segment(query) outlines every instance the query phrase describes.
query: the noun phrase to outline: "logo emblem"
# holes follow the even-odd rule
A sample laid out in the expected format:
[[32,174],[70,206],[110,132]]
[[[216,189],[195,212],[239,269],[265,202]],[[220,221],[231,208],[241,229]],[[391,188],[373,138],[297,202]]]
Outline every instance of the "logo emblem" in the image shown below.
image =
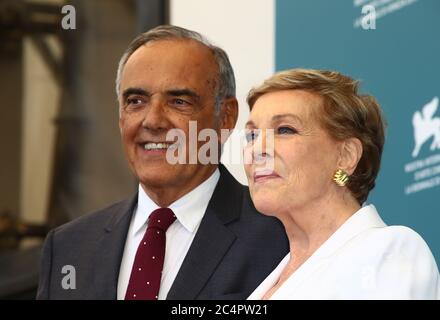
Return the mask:
[[440,149],[440,117],[433,117],[438,107],[439,101],[439,97],[434,97],[430,102],[423,106],[422,111],[417,111],[414,113],[412,121],[414,130],[414,135],[415,145],[412,154],[413,158],[417,157],[423,144],[433,137],[433,140],[430,147],[430,150],[433,151],[436,149]]

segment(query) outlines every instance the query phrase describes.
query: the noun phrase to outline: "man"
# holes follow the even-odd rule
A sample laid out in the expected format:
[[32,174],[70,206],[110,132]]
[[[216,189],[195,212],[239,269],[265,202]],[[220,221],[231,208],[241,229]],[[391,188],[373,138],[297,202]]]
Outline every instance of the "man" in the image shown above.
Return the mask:
[[[220,129],[234,129],[238,114],[233,71],[226,53],[221,49],[212,45],[198,33],[174,26],[161,26],[140,35],[131,43],[120,61],[116,82],[120,113],[119,125],[126,155],[131,169],[139,181],[138,193],[132,198],[71,222],[50,232],[45,243],[40,281],[37,298],[42,299],[245,299],[274,268],[288,251],[288,243],[279,221],[258,214],[250,201],[248,189],[237,182],[222,165],[214,163],[191,162],[191,148],[185,148],[186,163],[171,164],[167,157],[172,143],[167,140],[167,133],[177,129],[184,133],[186,144],[196,143],[195,153],[199,152],[203,142],[190,141],[190,123],[196,123],[198,133],[205,129],[213,129],[221,138]],[[220,146],[225,142],[218,138]]]

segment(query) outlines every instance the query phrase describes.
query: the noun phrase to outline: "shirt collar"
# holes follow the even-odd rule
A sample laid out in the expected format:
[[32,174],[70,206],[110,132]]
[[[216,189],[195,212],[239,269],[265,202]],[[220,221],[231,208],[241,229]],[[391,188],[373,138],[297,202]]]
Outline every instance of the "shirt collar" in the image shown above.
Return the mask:
[[[196,230],[202,219],[207,208],[209,202],[220,177],[219,169],[217,168],[211,176],[194,189],[179,199],[172,203],[169,207],[174,213],[177,219],[184,227],[188,231],[192,233]],[[138,205],[134,216],[133,227],[134,234],[138,233],[147,222],[149,215],[156,209],[160,208],[145,192],[139,183],[138,192]]]

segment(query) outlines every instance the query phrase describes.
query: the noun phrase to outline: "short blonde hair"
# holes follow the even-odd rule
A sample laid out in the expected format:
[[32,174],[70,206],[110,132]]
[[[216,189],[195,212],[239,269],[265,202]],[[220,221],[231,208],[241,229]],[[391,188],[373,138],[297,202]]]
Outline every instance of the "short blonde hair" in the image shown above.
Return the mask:
[[340,141],[355,137],[361,141],[363,149],[362,155],[354,172],[350,177],[347,187],[360,204],[366,201],[369,193],[375,186],[375,180],[379,171],[384,142],[385,123],[380,106],[373,96],[358,93],[359,81],[337,72],[332,71],[305,69],[293,69],[279,72],[268,79],[261,85],[252,89],[248,94],[247,101],[251,110],[258,98],[267,93],[283,90],[304,90],[321,96],[324,102],[319,110],[311,110],[325,130],[335,139]]

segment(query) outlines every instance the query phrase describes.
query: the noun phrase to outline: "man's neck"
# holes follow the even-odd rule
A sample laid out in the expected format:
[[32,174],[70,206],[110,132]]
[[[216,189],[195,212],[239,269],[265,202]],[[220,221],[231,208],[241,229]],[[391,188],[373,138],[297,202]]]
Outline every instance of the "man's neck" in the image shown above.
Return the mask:
[[147,185],[141,182],[140,184],[145,192],[151,200],[155,202],[158,206],[163,207],[168,207],[174,202],[181,198],[196,188],[210,178],[215,171],[219,167],[215,166],[212,169],[203,174],[201,179],[193,180],[196,182],[183,186],[175,186],[155,187]]

